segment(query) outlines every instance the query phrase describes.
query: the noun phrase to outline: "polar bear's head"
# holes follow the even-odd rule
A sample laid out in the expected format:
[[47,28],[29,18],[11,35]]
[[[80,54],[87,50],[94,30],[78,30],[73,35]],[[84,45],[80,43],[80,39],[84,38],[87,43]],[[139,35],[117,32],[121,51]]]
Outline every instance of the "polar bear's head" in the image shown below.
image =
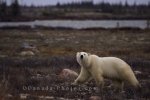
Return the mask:
[[85,52],[77,52],[76,56],[77,62],[81,65],[79,66],[86,67],[87,67],[89,62],[89,58],[90,54]]

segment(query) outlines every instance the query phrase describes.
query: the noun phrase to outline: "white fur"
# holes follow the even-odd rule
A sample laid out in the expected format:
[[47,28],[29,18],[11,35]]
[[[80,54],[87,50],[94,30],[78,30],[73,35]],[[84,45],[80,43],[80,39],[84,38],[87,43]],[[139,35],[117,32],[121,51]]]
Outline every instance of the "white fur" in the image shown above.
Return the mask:
[[[89,54],[85,52],[78,52],[76,56],[77,60],[77,61],[81,67],[81,70],[80,74],[73,84],[77,84],[85,82],[91,77],[96,80],[97,85],[103,85],[104,81],[103,79],[105,78],[110,79],[116,84],[120,87],[118,88],[123,88],[123,82],[128,83],[134,87],[138,87],[139,85],[139,83],[134,74],[131,68],[127,63],[120,59],[115,57],[97,57],[99,56]],[[81,59],[81,54],[84,57],[82,58]]]

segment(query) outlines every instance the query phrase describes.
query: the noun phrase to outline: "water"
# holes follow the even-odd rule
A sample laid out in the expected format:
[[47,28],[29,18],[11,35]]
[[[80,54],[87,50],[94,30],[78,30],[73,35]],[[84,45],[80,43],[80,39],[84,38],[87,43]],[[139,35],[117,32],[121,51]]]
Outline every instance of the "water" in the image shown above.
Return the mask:
[[147,20],[35,20],[37,21],[25,22],[0,22],[0,27],[15,27],[24,26],[28,26],[32,28],[35,28],[37,26],[47,27],[58,28],[56,27],[67,28],[79,29],[92,28],[116,28],[120,27],[121,28],[125,27],[138,28],[144,29],[148,27]]

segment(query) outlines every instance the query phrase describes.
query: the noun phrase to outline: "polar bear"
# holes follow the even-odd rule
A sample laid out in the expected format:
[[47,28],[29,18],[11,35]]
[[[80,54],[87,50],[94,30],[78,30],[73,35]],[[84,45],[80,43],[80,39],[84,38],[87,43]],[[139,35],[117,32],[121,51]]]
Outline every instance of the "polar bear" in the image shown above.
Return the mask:
[[104,79],[111,79],[119,89],[120,88],[122,91],[124,83],[128,83],[132,86],[136,88],[140,87],[139,83],[134,74],[131,68],[127,63],[120,59],[115,57],[98,57],[97,55],[93,55],[85,52],[78,52],[76,55],[77,62],[78,62],[81,67],[81,71],[79,75],[76,80],[75,80],[73,84],[78,84],[83,83],[87,81],[92,77],[96,82],[97,85],[103,87],[104,83]]

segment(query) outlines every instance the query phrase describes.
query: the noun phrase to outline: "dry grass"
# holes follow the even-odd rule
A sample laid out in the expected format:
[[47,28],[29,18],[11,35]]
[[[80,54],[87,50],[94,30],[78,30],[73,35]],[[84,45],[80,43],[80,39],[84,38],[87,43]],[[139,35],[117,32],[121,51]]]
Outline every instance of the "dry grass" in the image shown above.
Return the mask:
[[[133,95],[134,94],[136,98],[140,98],[143,100],[148,100],[150,91],[148,90],[150,87],[150,83],[149,79],[150,75],[150,68],[149,70],[150,62],[150,30],[105,30],[99,29],[83,30],[51,29],[37,29],[33,30],[15,29],[7,30],[0,30],[0,79],[2,82],[5,71],[6,80],[8,80],[7,89],[3,89],[1,86],[0,88],[1,95],[3,93],[7,95],[10,94],[12,95],[11,100],[19,100],[20,93],[26,93],[30,94],[29,99],[33,98],[37,100],[37,96],[43,96],[41,95],[51,96],[55,97],[56,100],[58,96],[59,97],[75,99],[79,98],[82,99],[88,99],[90,95],[101,95],[94,90],[84,90],[82,91],[76,90],[72,92],[69,90],[65,90],[57,89],[53,91],[31,91],[23,90],[23,86],[28,86],[32,85],[34,87],[40,87],[44,86],[55,87],[60,86],[72,88],[71,82],[67,82],[60,80],[57,76],[63,68],[68,68],[74,70],[79,73],[80,68],[76,61],[75,57],[76,51],[85,51],[90,52],[96,54],[100,56],[116,56],[122,58],[132,66],[133,70],[138,70],[142,72],[142,74],[137,76],[142,86],[142,92],[139,96],[138,93],[133,93],[132,89],[126,85],[125,92],[122,96],[118,98],[118,94],[111,88],[110,89],[105,87],[104,92],[104,96],[106,100],[120,100],[120,98],[125,99],[135,99]],[[20,50],[22,43],[27,43],[35,46],[40,51],[34,56],[26,57],[19,56]],[[94,82],[90,82],[85,85],[75,86],[77,88],[95,88],[96,86]],[[44,77],[40,79],[34,79],[30,78],[38,74]],[[106,81],[106,85],[110,85],[110,81]],[[4,96],[2,97],[6,99],[11,99]],[[3,92],[1,90],[6,90]]]

